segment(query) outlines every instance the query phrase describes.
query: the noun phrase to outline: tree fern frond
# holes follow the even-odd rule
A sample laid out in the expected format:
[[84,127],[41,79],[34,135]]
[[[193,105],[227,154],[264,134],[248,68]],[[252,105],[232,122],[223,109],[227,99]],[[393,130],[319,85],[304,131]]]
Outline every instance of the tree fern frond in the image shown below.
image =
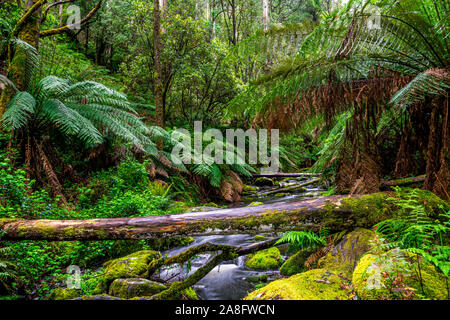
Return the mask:
[[26,126],[31,116],[35,113],[36,102],[33,96],[26,92],[19,92],[14,96],[8,104],[5,112],[2,117],[3,125],[10,129],[16,130],[22,128]]

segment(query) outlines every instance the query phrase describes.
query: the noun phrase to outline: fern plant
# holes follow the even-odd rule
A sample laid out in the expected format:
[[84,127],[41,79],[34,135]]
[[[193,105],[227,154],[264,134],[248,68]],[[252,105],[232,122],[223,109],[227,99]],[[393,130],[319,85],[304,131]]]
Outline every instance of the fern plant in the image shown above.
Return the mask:
[[299,231],[291,231],[282,235],[282,237],[274,244],[276,245],[288,243],[297,247],[301,249],[314,249],[322,247],[327,244],[326,237],[322,236],[323,235],[318,235],[313,232]]
[[170,154],[158,151],[154,141],[161,140],[169,146],[173,146],[177,142],[171,138],[170,134],[158,127],[147,127],[133,109],[126,96],[99,83],[91,81],[87,81],[75,83],[70,80],[51,76],[41,77],[40,60],[37,51],[31,46],[18,40],[13,43],[27,49],[26,91],[20,91],[5,77],[0,77],[0,85],[13,88],[17,92],[10,101],[2,117],[2,126],[13,132],[23,156],[25,166],[29,177],[44,183],[41,172],[45,173],[47,182],[51,187],[54,194],[62,195],[61,172],[57,172],[56,167],[62,165],[62,171],[74,175],[71,166],[64,164],[58,155],[56,146],[71,145],[95,153],[95,149],[112,139],[131,150],[151,156],[155,164],[155,169],[164,172],[164,166],[175,167],[170,159]]
[[[10,248],[8,247],[4,247],[0,246],[0,287],[2,287],[6,289],[9,289],[9,281],[15,277],[15,273],[14,271],[15,265],[8,260],[8,256],[10,252]],[[7,231],[4,231],[0,230],[0,240],[5,235]]]
[[[448,91],[450,82],[449,63],[448,27],[449,13],[448,1],[412,0],[386,1],[350,0],[344,7],[322,17],[320,25],[302,36],[296,55],[273,64],[271,70],[249,85],[247,90],[232,102],[229,109],[255,115],[255,124],[278,128],[297,127],[313,116],[324,114],[327,126],[332,127],[334,118],[350,109],[353,115],[347,122],[342,131],[342,138],[329,145],[332,157],[345,156],[346,148],[338,148],[344,140],[350,143],[354,154],[370,153],[376,150],[388,129],[395,124],[401,128],[401,119],[407,118],[412,110],[409,106],[416,105],[426,114],[431,109],[445,119],[445,102],[448,98]],[[446,183],[445,173],[445,156],[431,161],[444,163],[440,171],[428,166],[427,176],[430,180],[426,184],[428,189],[439,189],[444,196]],[[380,28],[372,28],[373,7],[378,9],[380,20]],[[442,125],[435,130],[444,136],[446,126]],[[439,175],[443,186],[435,182],[435,173]],[[350,189],[355,186],[359,177],[355,175]],[[434,100],[435,104],[425,104],[425,99]],[[432,141],[433,129],[427,138]],[[322,165],[326,165],[329,161],[323,161]]]
[[398,216],[392,219],[381,222],[377,226],[377,232],[387,238],[389,242],[380,246],[385,249],[391,249],[397,247],[409,252],[421,255],[427,261],[431,263],[447,277],[450,273],[450,248],[449,244],[450,224],[450,211],[448,207],[440,206],[437,218],[433,218],[426,209],[426,201],[420,200],[418,189],[408,190],[405,196],[405,191],[397,187],[395,190],[397,197],[389,199],[392,203],[400,208]]

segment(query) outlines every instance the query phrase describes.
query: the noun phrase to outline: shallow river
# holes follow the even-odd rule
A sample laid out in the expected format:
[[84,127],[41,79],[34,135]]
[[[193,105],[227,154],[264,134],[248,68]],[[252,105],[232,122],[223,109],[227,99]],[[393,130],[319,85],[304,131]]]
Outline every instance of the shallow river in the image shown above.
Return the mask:
[[[232,261],[225,262],[215,268],[199,282],[194,287],[200,299],[207,300],[239,300],[255,289],[255,284],[247,280],[252,277],[258,277],[264,274],[268,275],[268,282],[279,278],[279,270],[259,271],[250,269],[245,266],[245,258],[244,256]],[[203,243],[208,242],[239,247],[248,245],[256,242],[253,235],[245,235],[237,234],[235,235],[205,236],[194,237],[195,241],[188,246],[173,249],[169,250],[164,253],[169,257],[176,255],[191,247],[197,246]],[[211,254],[202,254],[192,260],[190,266],[184,265],[182,268],[178,267],[172,267],[161,270],[159,276],[166,281],[179,281],[184,279],[189,275],[202,266],[211,258]],[[267,204],[281,202],[290,202],[314,198],[320,196],[324,191],[311,185],[306,192],[291,195],[284,197],[279,197],[271,196],[264,198],[254,197],[243,202],[239,205],[244,207],[250,202],[255,201]],[[285,253],[286,246],[280,248],[282,255]],[[276,235],[264,234],[266,236],[274,236]],[[296,183],[293,179],[292,183]]]

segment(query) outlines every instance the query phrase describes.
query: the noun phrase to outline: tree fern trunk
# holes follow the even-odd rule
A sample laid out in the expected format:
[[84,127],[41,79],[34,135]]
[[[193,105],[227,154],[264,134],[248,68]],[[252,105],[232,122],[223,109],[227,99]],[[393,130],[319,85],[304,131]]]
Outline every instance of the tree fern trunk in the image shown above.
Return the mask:
[[[27,85],[26,80],[26,68],[27,54],[24,48],[17,47],[12,57],[12,52],[8,52],[10,62],[8,68],[8,77],[15,85],[20,90],[25,90]],[[39,40],[41,10],[39,9],[28,19],[22,29],[18,34],[18,38],[37,48]],[[6,106],[14,95],[15,93],[12,88],[6,88],[2,93],[0,100],[0,119],[6,109]],[[28,0],[25,5],[25,12],[38,2],[38,0]]]

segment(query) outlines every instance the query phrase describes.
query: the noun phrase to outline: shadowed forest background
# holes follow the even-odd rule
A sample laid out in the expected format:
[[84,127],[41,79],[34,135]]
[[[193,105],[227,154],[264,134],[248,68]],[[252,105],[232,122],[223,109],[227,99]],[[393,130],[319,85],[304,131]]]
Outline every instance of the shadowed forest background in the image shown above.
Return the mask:
[[[318,0],[88,0],[32,0],[0,1],[0,295],[2,299],[194,299],[277,299],[300,300],[369,299],[449,299],[449,183],[449,3],[439,0],[322,1]],[[243,164],[219,164],[204,156],[202,163],[180,164],[173,159],[172,150],[182,143],[171,134],[181,128],[192,132],[196,120],[206,129],[280,129],[280,175],[260,175],[263,165],[249,165],[249,137],[246,141],[246,152],[231,147]],[[69,265],[81,269],[81,286],[75,289],[66,287]],[[194,220],[198,212],[207,212],[208,220]],[[132,218],[143,218],[146,224],[141,230]],[[237,288],[225,293],[224,284],[231,283]],[[212,276],[218,265],[224,268],[221,275]],[[228,146],[227,142],[215,140],[216,145]]]

